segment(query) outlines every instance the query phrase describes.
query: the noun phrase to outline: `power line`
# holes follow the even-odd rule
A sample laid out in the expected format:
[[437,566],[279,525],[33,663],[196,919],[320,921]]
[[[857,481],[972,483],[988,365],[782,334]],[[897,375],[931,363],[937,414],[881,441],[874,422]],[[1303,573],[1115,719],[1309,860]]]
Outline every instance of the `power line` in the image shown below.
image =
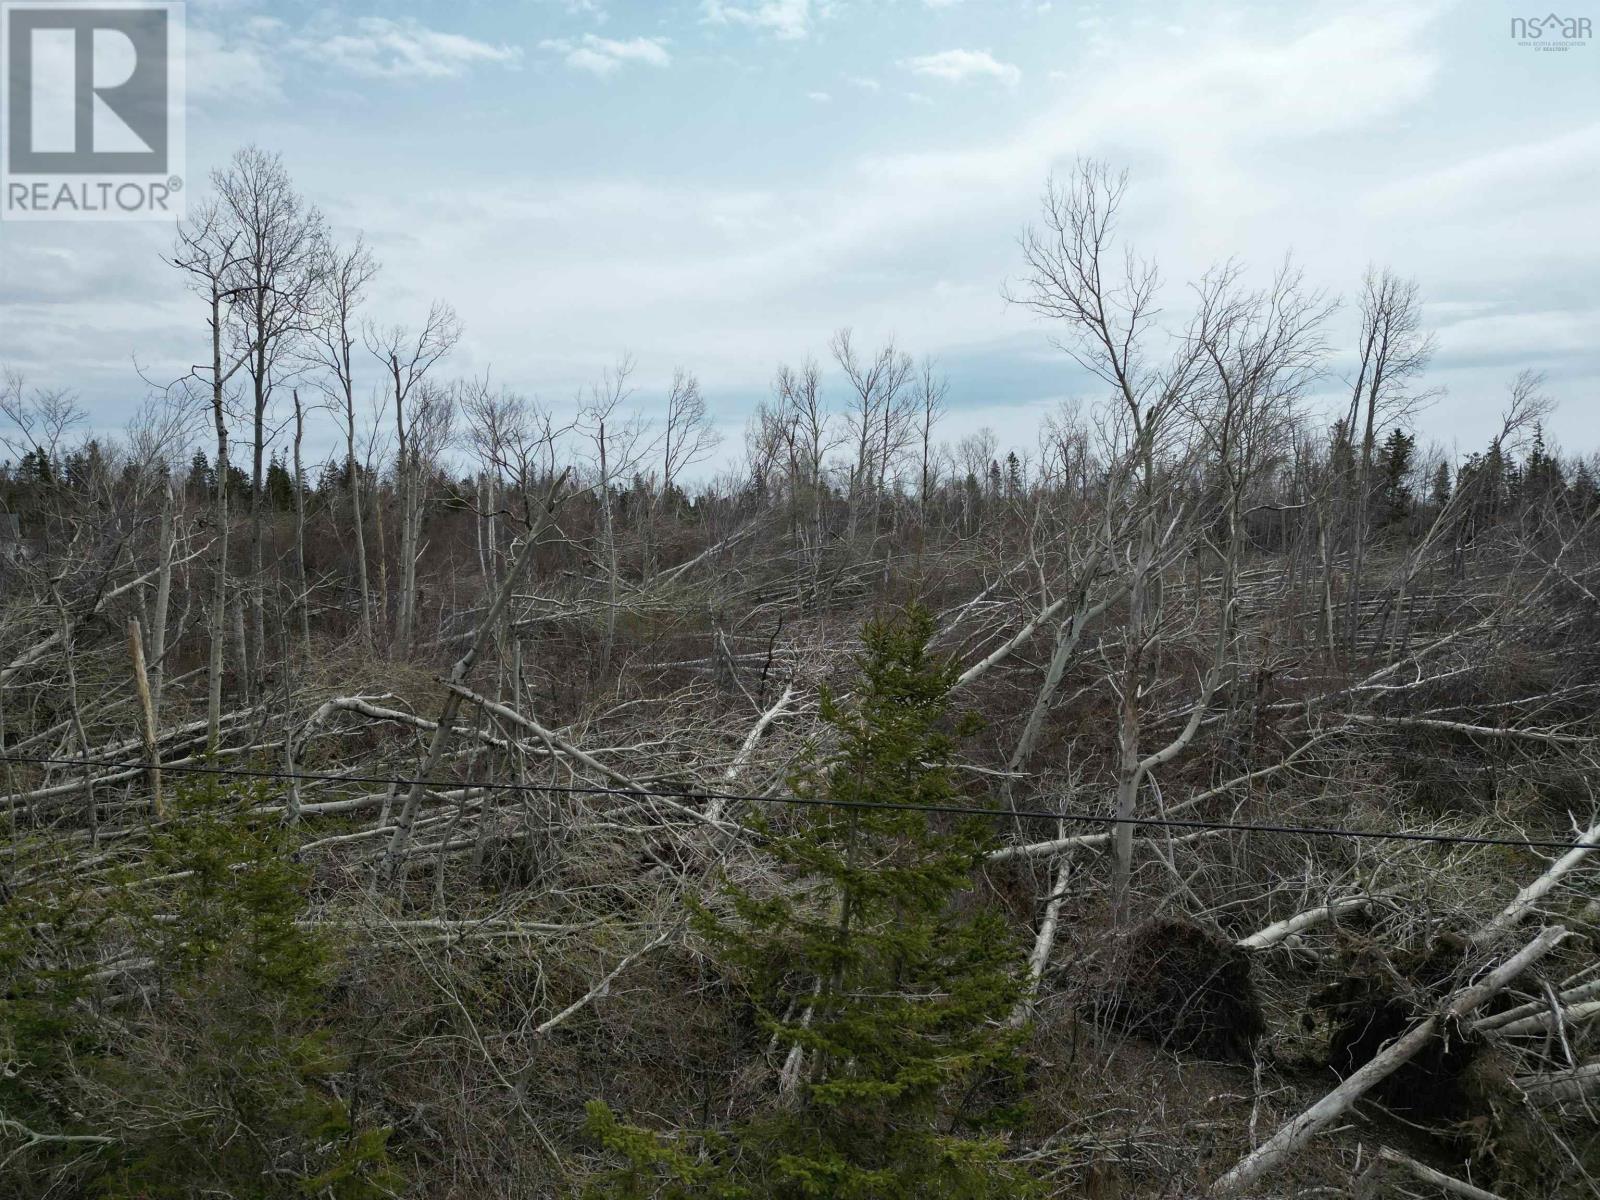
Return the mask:
[[947,815],[1149,827],[1226,832],[1253,832],[1353,839],[1557,850],[1600,850],[1600,843],[1549,839],[1531,839],[1337,827],[1213,821],[1186,818],[1136,817],[1124,820],[1110,814],[1024,809],[1000,809],[927,803],[903,804],[789,795],[762,796],[706,790],[671,790],[640,787],[430,779],[183,764],[162,764],[0,754],[0,761],[8,764],[95,767],[112,770],[141,771],[154,767],[162,772],[305,782],[355,783],[428,788],[478,788],[482,790],[668,799],[675,802],[711,800],[849,809],[917,811]]

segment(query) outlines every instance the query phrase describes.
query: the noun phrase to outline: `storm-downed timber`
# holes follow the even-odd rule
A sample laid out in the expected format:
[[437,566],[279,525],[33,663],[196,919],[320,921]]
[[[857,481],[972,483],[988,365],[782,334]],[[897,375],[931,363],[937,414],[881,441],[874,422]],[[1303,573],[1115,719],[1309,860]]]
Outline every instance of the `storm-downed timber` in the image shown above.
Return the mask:
[[[1501,1028],[1528,1017],[1550,1012],[1550,1000],[1545,996],[1516,1007],[1480,1019],[1474,1027],[1481,1031],[1489,1031]],[[1600,998],[1600,978],[1556,992],[1555,998],[1559,1005],[1575,1005],[1583,1001]]]
[[1518,1077],[1513,1083],[1535,1103],[1552,1104],[1570,1101],[1580,1101],[1593,1096],[1600,1096],[1600,1061],[1594,1061],[1563,1071]]
[[1356,1196],[1376,1195],[1376,1191],[1369,1191],[1378,1170],[1385,1165],[1397,1167],[1418,1180],[1455,1195],[1465,1197],[1469,1200],[1505,1200],[1500,1195],[1449,1175],[1388,1147],[1380,1147],[1375,1162],[1357,1183]]
[[1577,839],[1575,845],[1557,860],[1537,879],[1521,890],[1515,898],[1491,920],[1474,933],[1473,940],[1477,945],[1488,945],[1512,929],[1534,909],[1538,902],[1556,886],[1564,876],[1581,864],[1600,842],[1600,821],[1596,821]]
[[1363,910],[1372,903],[1372,896],[1358,895],[1343,898],[1299,913],[1269,925],[1256,933],[1240,939],[1235,943],[1238,948],[1253,951],[1270,948],[1307,929],[1312,928],[1341,914]]
[[1235,1196],[1259,1178],[1276,1169],[1346,1111],[1368,1091],[1425,1048],[1447,1023],[1458,1021],[1470,1015],[1568,936],[1568,931],[1560,925],[1548,927],[1479,982],[1457,992],[1435,1013],[1419,1022],[1308,1109],[1287,1122],[1265,1143],[1248,1154],[1213,1184],[1206,1194],[1211,1197]]

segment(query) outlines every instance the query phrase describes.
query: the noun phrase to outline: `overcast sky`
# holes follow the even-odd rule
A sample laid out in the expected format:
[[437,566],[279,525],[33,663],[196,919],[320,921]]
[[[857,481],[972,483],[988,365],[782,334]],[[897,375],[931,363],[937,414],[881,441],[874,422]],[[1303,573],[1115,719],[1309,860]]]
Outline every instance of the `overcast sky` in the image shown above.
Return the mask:
[[[392,4],[211,2],[188,4],[190,190],[245,142],[281,151],[297,183],[343,236],[363,229],[384,266],[371,308],[383,320],[418,320],[436,296],[456,305],[467,331],[451,369],[481,373],[559,406],[624,350],[637,357],[640,402],[648,409],[676,365],[697,371],[723,425],[737,432],[781,361],[819,355],[837,326],[938,358],[952,378],[951,436],[991,424],[1006,444],[1030,445],[1037,415],[1067,397],[1098,398],[1031,317],[1000,300],[1047,174],[1087,154],[1130,169],[1127,238],[1161,265],[1175,316],[1187,282],[1212,261],[1235,255],[1264,275],[1291,252],[1315,284],[1352,297],[1368,262],[1417,277],[1440,348],[1431,377],[1448,395],[1420,419],[1424,436],[1469,450],[1492,433],[1508,379],[1527,366],[1548,372],[1553,436],[1569,449],[1600,449],[1600,44],[1544,54],[1516,44],[1506,3],[1043,3],[1032,0],[536,0]],[[172,232],[155,224],[0,224],[0,359],[38,384],[73,386],[99,426],[117,427],[149,390],[140,377],[172,379],[203,353],[203,310],[161,258]],[[1334,340],[1351,342],[1347,311]]]

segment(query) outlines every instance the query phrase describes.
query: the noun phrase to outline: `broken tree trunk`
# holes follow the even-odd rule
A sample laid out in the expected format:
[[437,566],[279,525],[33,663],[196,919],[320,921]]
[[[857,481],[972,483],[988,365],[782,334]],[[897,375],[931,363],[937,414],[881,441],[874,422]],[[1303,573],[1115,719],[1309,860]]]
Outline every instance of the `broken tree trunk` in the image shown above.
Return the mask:
[[597,794],[614,793],[637,795],[695,821],[707,824],[718,829],[738,829],[736,824],[679,804],[663,792],[646,788],[626,775],[606,765],[576,745],[523,714],[492,700],[453,680],[444,680],[444,684],[451,694],[468,701],[512,724],[517,725],[535,734],[545,743],[551,753],[565,756],[610,780],[615,786],[611,788],[594,789]]
[[1025,1022],[1037,999],[1040,984],[1054,946],[1059,926],[1059,915],[1070,876],[1070,856],[1062,854],[1052,880],[1051,889],[1028,962],[1023,995],[1014,1008],[1009,1020],[1012,1027],[1019,1027]]
[[141,737],[146,764],[154,814],[159,819],[165,816],[161,790],[160,762],[153,697],[145,662],[140,625],[137,617],[130,617],[128,624],[128,641],[135,684],[141,711]]
[[[769,726],[786,711],[794,697],[795,689],[791,681],[776,702],[761,715],[744,740],[730,765],[724,773],[723,780],[725,786],[735,783],[749,759],[757,743]],[[706,816],[714,821],[720,819],[726,802],[723,797],[714,797],[707,806]]]
[[[517,557],[503,579],[468,648],[454,664],[449,677],[450,684],[463,685],[475,661],[494,632],[520,578],[531,563],[542,536],[551,521],[556,493],[565,484],[566,471],[551,486],[534,525],[527,533]],[[401,862],[429,778],[448,746],[455,718],[463,698],[459,689],[448,687],[427,752],[396,819],[394,831],[380,871],[385,882],[391,881]]]
[[1378,1162],[1374,1166],[1385,1163],[1395,1166],[1407,1172],[1417,1179],[1451,1193],[1473,1200],[1504,1200],[1500,1195],[1448,1175],[1388,1147],[1381,1147],[1378,1152]]
[[1600,1016],[1600,1000],[1593,1000],[1559,1008],[1548,1008],[1544,1011],[1499,1025],[1496,1030],[1501,1034],[1508,1036],[1546,1032],[1569,1025],[1581,1023]]
[[[206,552],[214,543],[209,542],[189,552],[172,564],[165,564],[121,584],[98,593],[93,603],[73,618],[68,625],[75,627],[92,620],[104,610],[109,602],[144,585],[172,566],[185,564]],[[33,642],[26,650],[0,669],[0,686],[9,683],[19,674],[43,660],[63,642],[63,630],[57,629]]]
[[[1490,1031],[1509,1025],[1523,1018],[1549,1012],[1550,1004],[1546,996],[1482,1019],[1474,1024],[1478,1031]],[[1574,1005],[1581,1001],[1600,998],[1600,978],[1561,991],[1555,996],[1560,1005]]]

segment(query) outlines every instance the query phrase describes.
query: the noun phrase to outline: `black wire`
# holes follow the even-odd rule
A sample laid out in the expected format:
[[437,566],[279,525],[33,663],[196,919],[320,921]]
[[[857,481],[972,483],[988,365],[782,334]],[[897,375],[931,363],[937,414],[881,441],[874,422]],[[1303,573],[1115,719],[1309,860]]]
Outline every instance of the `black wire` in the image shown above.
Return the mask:
[[1535,849],[1600,850],[1600,843],[1546,839],[1529,839],[1314,826],[1221,822],[1182,818],[1135,817],[1124,820],[1113,815],[1024,809],[998,809],[936,804],[902,804],[788,795],[761,796],[702,790],[676,791],[617,786],[541,784],[487,781],[468,785],[461,781],[313,772],[294,772],[187,764],[121,763],[91,760],[0,754],[0,763],[94,767],[133,771],[155,769],[165,772],[298,781],[418,786],[429,788],[462,787],[491,790],[670,799],[674,801],[715,800],[872,810],[906,810],[953,815],[1218,831],[1275,833],[1307,836]]

